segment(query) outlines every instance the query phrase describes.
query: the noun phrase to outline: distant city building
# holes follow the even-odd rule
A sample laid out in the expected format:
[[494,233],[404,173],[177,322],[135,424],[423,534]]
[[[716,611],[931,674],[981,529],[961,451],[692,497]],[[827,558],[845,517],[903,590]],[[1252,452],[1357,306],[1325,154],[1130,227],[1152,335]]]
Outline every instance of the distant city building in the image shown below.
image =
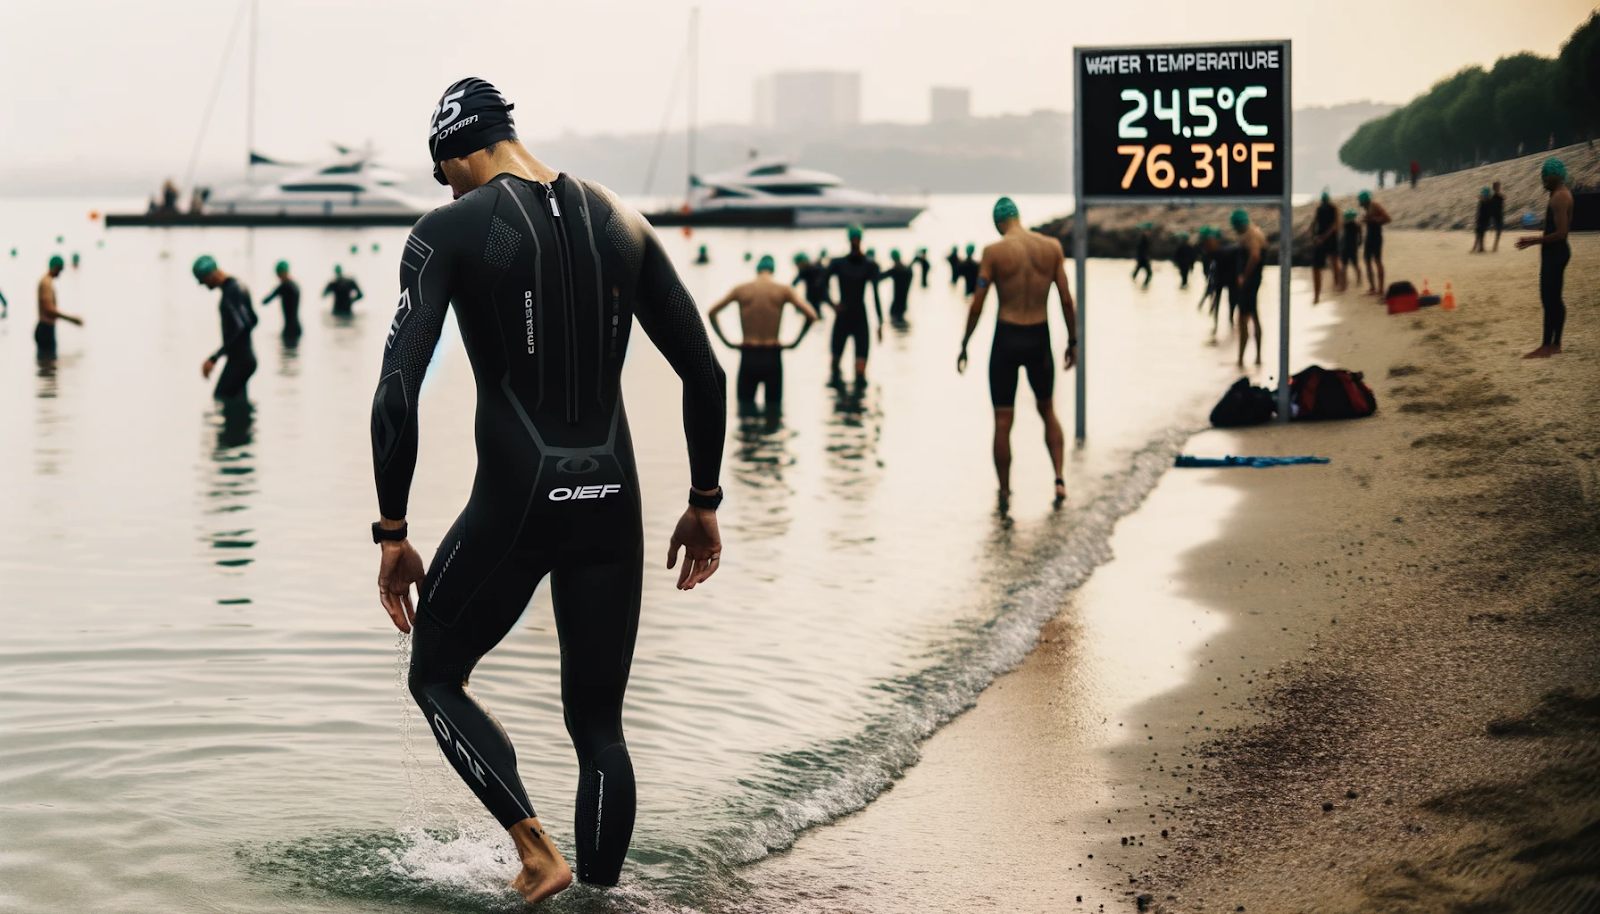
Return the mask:
[[962,120],[971,116],[970,89],[958,87],[933,87],[930,91],[930,122],[940,122]]
[[755,120],[757,126],[778,131],[802,131],[851,127],[860,124],[861,81],[859,73],[835,71],[782,71],[759,79],[756,84],[755,99]]

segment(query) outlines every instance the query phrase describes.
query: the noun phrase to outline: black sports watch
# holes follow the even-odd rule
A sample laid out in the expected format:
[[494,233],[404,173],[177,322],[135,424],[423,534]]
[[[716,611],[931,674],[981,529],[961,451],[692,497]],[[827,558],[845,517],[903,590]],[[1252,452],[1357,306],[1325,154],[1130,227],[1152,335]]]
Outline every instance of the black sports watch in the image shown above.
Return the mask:
[[702,495],[691,488],[687,503],[693,507],[715,511],[720,505],[724,497],[723,488],[719,486],[715,495]]
[[373,542],[377,544],[387,541],[401,541],[406,539],[408,535],[408,524],[403,521],[401,527],[397,529],[387,529],[381,526],[381,522],[373,522],[371,526]]

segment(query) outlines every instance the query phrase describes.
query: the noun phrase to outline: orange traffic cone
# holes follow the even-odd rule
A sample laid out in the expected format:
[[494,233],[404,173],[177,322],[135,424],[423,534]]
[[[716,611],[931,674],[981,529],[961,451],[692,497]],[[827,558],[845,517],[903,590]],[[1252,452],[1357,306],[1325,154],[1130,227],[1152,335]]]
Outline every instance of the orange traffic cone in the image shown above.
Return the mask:
[[1456,301],[1451,287],[1451,283],[1447,282],[1445,291],[1441,300],[1441,310],[1454,310],[1456,307]]
[[1422,296],[1426,296],[1430,294],[1428,280],[1425,279],[1423,288],[1421,294]]

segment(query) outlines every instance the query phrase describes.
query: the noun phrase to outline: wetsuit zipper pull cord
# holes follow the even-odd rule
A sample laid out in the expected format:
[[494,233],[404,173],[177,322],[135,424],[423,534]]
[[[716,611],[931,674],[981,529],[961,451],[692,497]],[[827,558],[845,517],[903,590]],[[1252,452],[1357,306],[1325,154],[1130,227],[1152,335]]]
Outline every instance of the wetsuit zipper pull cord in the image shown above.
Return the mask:
[[547,201],[553,217],[557,218],[561,217],[561,212],[552,186],[548,185],[544,185],[547,196]]

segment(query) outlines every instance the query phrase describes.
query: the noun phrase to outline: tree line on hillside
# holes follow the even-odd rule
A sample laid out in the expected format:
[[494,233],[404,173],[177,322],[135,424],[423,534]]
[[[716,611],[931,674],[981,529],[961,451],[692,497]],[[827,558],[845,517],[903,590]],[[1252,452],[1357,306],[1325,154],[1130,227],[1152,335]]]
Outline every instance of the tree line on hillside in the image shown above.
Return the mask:
[[1574,31],[1555,59],[1525,52],[1501,58],[1488,70],[1474,64],[1446,78],[1402,108],[1361,125],[1340,149],[1340,161],[1358,172],[1406,172],[1414,160],[1430,173],[1442,173],[1592,139],[1600,135],[1600,10]]

